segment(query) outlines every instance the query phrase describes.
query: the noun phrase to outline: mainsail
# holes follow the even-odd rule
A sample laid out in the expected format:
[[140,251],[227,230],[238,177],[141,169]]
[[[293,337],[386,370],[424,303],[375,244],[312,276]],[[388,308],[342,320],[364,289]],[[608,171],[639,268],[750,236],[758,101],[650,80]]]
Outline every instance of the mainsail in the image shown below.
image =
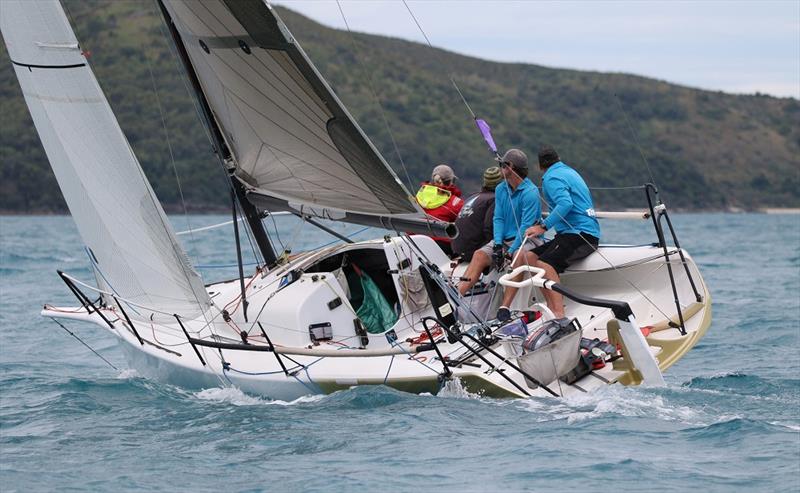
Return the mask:
[[164,0],[168,13],[176,27],[209,105],[235,158],[236,176],[250,187],[251,194],[263,197],[261,204],[276,206],[282,203],[321,216],[341,219],[358,215],[422,218],[422,213],[411,196],[320,75],[273,9],[263,0]]
[[128,311],[131,316],[146,318],[176,313],[186,317],[199,317],[211,303],[198,273],[193,269],[116,119],[78,43],[59,1],[1,0],[0,5],[0,28],[29,109],[52,168],[86,247],[100,285],[131,303]]

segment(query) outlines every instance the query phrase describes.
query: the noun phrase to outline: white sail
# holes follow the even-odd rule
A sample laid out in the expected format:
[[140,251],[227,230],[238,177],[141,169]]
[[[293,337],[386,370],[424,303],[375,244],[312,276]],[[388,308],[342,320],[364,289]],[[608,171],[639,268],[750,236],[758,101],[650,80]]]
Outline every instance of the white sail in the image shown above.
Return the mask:
[[80,48],[63,10],[57,0],[1,0],[0,5],[0,28],[30,112],[49,160],[90,257],[101,286],[114,291],[119,297],[150,308],[130,305],[129,315],[144,318],[174,313],[189,317],[199,316],[211,303],[201,280],[191,265],[141,168]]
[[273,9],[263,0],[165,0],[165,5],[179,33],[210,106],[236,161],[236,175],[258,193],[282,199],[292,204],[372,215],[417,215],[421,212],[411,196],[320,75]]

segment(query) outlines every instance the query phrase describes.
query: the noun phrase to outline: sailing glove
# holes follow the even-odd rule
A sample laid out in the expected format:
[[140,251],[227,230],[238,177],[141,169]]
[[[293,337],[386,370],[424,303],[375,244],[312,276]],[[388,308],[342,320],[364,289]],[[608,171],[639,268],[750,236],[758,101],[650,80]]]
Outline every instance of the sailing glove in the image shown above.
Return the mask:
[[503,244],[497,244],[493,246],[492,263],[496,270],[501,271],[504,265],[505,261],[505,248]]

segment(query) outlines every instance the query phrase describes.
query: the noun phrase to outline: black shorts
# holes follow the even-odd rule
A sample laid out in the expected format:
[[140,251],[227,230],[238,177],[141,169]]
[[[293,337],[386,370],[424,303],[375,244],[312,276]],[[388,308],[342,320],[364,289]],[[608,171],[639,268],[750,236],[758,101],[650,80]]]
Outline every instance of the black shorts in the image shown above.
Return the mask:
[[599,242],[598,238],[586,233],[577,234],[571,233],[556,234],[554,239],[532,250],[539,258],[542,261],[552,266],[558,273],[562,273],[566,268],[574,262],[586,257],[595,251]]

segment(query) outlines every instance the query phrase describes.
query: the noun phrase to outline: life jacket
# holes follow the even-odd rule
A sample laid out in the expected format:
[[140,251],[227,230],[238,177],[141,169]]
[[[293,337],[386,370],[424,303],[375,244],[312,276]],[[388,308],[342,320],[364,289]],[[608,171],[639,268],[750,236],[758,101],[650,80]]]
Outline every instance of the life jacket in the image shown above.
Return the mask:
[[435,185],[428,182],[424,182],[416,194],[417,201],[428,215],[446,222],[454,222],[464,203],[461,198],[461,191],[456,185]]
[[435,209],[445,204],[450,198],[452,194],[449,190],[442,189],[434,185],[427,184],[423,184],[417,193],[416,198],[421,207],[425,209]]

